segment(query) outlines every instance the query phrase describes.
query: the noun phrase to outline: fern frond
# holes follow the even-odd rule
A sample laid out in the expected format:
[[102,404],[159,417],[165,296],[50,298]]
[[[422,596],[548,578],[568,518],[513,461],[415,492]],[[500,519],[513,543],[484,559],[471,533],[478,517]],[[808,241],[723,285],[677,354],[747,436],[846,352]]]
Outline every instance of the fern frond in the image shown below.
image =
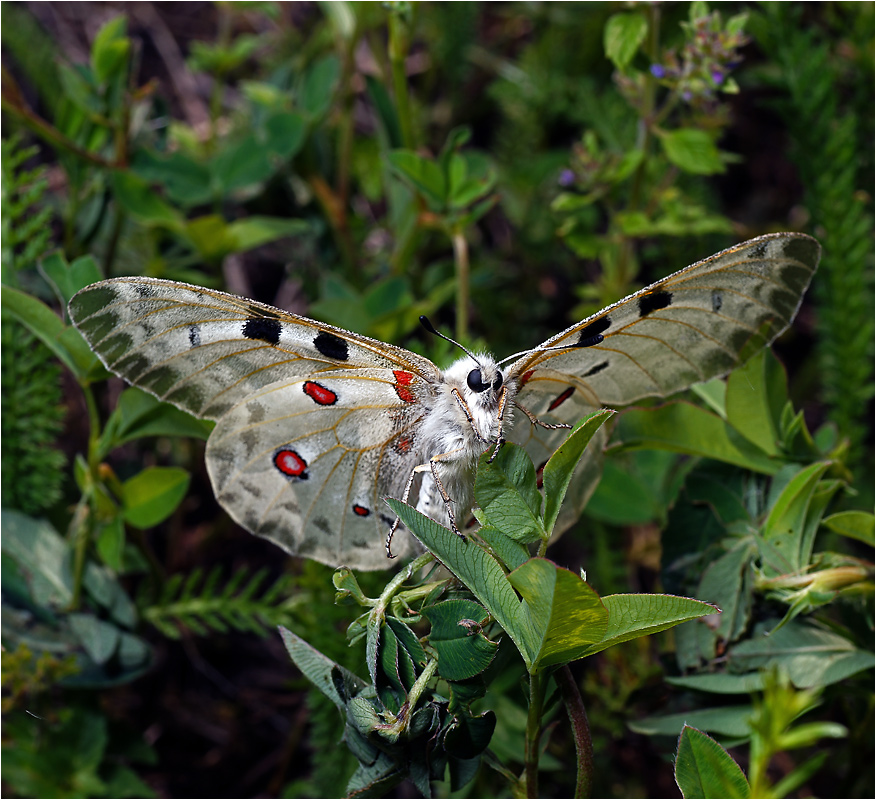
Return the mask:
[[205,576],[204,569],[196,568],[188,576],[174,575],[165,583],[157,602],[142,609],[142,616],[169,638],[179,639],[184,628],[202,636],[212,633],[226,633],[232,630],[265,635],[273,631],[278,624],[290,625],[294,600],[289,597],[292,578],[283,574],[259,595],[259,591],[267,576],[267,570],[263,568],[253,572],[246,568],[237,569],[223,584],[221,567],[216,566]]

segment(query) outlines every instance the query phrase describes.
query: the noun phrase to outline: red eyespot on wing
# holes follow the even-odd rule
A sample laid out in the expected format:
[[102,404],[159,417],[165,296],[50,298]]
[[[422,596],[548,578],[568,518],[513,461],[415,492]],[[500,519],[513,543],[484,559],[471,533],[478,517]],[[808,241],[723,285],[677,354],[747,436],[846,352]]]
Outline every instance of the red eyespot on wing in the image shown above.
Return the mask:
[[317,404],[324,405],[332,405],[337,402],[338,398],[336,393],[325,387],[313,381],[304,381],[303,388],[304,393],[314,400]]
[[371,511],[366,507],[355,503],[352,507],[353,512],[358,516],[362,517],[366,517],[370,515]]
[[306,462],[299,454],[292,450],[286,449],[277,452],[274,457],[274,463],[277,469],[286,476],[303,479],[307,478],[306,470],[308,466]]
[[416,402],[416,397],[414,393],[409,387],[413,379],[413,375],[408,372],[400,370],[394,370],[393,373],[396,380],[394,388],[401,401],[411,403]]
[[532,376],[534,372],[532,369],[527,371],[521,376],[520,381],[520,387],[524,386],[529,380]]
[[543,486],[543,473],[547,463],[545,460],[538,468],[536,473],[537,477],[537,488],[542,490]]
[[548,407],[548,411],[553,411],[565,402],[575,391],[574,387],[568,387],[565,391],[555,398]]
[[395,450],[402,454],[407,454],[411,449],[412,442],[410,437],[401,437],[396,440],[395,445]]

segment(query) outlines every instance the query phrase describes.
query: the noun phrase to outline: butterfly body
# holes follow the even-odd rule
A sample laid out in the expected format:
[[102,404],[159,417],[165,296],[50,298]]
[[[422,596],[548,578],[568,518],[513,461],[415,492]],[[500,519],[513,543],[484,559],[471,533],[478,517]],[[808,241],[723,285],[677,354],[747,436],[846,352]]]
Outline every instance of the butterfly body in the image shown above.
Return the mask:
[[[559,333],[505,367],[487,354],[468,354],[443,371],[427,359],[405,349],[232,295],[171,281],[146,278],[116,278],[87,286],[69,301],[71,319],[109,369],[160,398],[217,423],[205,450],[208,470],[218,500],[240,525],[295,554],[363,569],[387,567],[384,541],[395,521],[382,499],[416,496],[418,509],[445,525],[468,513],[477,459],[489,448],[495,452],[506,437],[525,447],[540,467],[565,437],[562,429],[599,407],[625,405],[647,396],[661,397],[732,370],[789,326],[818,263],[820,249],[814,238],[785,232],[756,238],[683,269]],[[597,483],[605,434],[600,431],[575,476],[555,531],[573,522]],[[419,545],[402,529],[391,543],[395,555],[411,555]]]

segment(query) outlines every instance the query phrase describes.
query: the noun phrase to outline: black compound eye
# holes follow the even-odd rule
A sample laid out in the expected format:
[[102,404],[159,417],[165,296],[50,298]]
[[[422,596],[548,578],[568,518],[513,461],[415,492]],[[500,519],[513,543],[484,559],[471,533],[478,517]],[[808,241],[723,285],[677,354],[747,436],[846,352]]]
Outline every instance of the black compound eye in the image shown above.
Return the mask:
[[502,385],[503,381],[503,377],[501,371],[499,371],[492,385],[493,390],[497,392],[499,391]]
[[467,379],[467,384],[471,390],[479,393],[487,390],[489,386],[483,383],[480,369],[475,368],[469,373]]

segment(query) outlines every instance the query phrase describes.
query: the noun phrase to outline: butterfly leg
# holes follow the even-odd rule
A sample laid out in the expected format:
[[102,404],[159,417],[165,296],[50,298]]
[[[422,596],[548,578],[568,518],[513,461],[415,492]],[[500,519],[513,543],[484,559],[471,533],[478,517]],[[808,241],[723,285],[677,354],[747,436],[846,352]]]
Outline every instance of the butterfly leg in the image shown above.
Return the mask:
[[[426,463],[415,467],[411,472],[404,490],[401,502],[407,504],[412,486],[417,473],[425,471],[430,468]],[[396,557],[391,552],[391,545],[392,539],[401,522],[400,518],[396,516],[385,541],[385,549],[387,557],[391,559]]]
[[478,439],[485,443],[489,443],[480,434],[475,425],[473,417],[469,408],[466,402],[459,391],[454,387],[451,392],[466,417],[469,424]]
[[454,502],[447,492],[440,479],[438,473],[438,461],[459,452],[459,448],[445,453],[436,455],[430,458],[429,464],[435,484],[445,505],[452,531],[465,541],[465,535],[458,529],[453,511],[451,505]]
[[506,386],[502,386],[499,397],[497,416],[497,437],[493,452],[489,459],[488,463],[492,463],[496,458],[501,447],[506,441],[504,434],[504,418],[508,394]]
[[526,415],[532,424],[540,426],[544,428],[553,430],[558,429],[572,429],[571,425],[563,423],[554,424],[546,423],[536,417],[527,409],[523,406],[515,402],[514,405]]

